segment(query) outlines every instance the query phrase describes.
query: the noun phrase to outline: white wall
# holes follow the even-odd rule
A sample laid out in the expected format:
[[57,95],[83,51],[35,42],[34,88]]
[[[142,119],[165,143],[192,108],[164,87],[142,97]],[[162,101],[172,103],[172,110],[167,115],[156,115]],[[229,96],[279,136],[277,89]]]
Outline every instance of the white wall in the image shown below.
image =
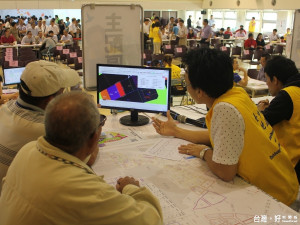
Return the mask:
[[[203,3],[202,7],[205,8],[226,9],[272,9],[277,10],[284,9],[288,10],[289,9],[300,9],[300,1],[298,0],[277,0],[277,5],[273,6],[272,7],[271,0],[240,0],[240,6],[237,6],[237,0],[204,0]],[[209,2],[212,2],[212,6],[210,6]]]

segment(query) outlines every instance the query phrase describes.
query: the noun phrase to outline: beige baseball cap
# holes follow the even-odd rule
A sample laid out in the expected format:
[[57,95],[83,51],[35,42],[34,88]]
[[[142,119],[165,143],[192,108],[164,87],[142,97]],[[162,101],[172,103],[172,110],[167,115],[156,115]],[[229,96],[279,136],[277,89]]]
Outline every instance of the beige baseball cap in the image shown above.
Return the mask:
[[22,86],[22,81],[20,86],[25,93],[33,97],[45,97],[53,94],[57,92],[62,88],[65,88],[77,85],[80,81],[80,77],[76,71],[72,69],[64,68],[55,63],[41,60],[40,61],[30,62],[26,67],[21,76],[21,80],[26,84],[30,91],[27,90],[27,88]]

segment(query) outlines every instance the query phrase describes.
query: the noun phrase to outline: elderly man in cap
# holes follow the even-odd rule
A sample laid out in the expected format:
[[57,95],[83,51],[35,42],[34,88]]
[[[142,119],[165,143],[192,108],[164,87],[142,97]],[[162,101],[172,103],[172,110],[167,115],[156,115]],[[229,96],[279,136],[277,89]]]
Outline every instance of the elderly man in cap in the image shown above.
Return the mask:
[[63,224],[102,225],[120,224],[125,225],[159,225],[163,224],[160,204],[147,188],[139,186],[139,182],[133,178],[127,177],[119,179],[115,188],[105,182],[102,176],[97,176],[91,168],[85,163],[93,152],[98,151],[98,142],[103,125],[96,105],[88,94],[80,92],[72,92],[58,96],[48,104],[45,114],[45,127],[46,133],[44,137],[39,137],[37,141],[30,142],[20,150],[9,169],[7,175],[3,181],[3,188],[0,199],[0,224],[5,225],[11,224],[34,225],[59,225]]
[[80,79],[76,71],[62,68],[54,63],[43,61],[35,61],[27,65],[21,77],[21,82],[19,92],[19,98],[9,102],[0,107],[0,188],[1,192],[2,179],[6,174],[7,170],[18,151],[27,143],[37,139],[37,138],[45,134],[44,121],[44,111],[48,103],[56,96],[62,93],[65,88],[77,85],[79,83]]

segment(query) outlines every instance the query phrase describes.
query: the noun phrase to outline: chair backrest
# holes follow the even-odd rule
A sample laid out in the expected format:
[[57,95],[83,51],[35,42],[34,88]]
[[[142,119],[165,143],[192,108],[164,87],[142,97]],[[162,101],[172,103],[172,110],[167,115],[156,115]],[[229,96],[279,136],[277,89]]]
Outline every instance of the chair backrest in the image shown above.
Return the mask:
[[258,73],[259,71],[256,69],[248,69],[247,73],[249,77],[253,79],[257,79]]
[[232,50],[232,56],[236,55],[241,56],[241,47],[237,46],[235,47],[233,47]]
[[163,50],[164,54],[174,54],[174,51],[175,45],[163,45]]
[[251,62],[253,55],[253,51],[249,50],[244,50],[242,54],[242,55],[241,59],[244,60],[250,60]]
[[185,48],[182,46],[178,46],[180,47],[175,47],[174,50],[174,56],[175,58],[182,57],[185,55],[187,50],[185,46]]
[[190,48],[195,47],[196,47],[197,43],[196,40],[190,40],[189,42],[189,46]]
[[266,45],[265,48],[265,52],[269,54],[273,54],[274,48],[272,45]]
[[273,54],[278,54],[282,55],[283,51],[283,46],[281,45],[276,45],[274,50]]
[[221,51],[225,53],[230,56],[230,47],[222,46],[218,49]]
[[254,53],[253,59],[257,59],[259,61],[261,57],[264,52],[263,50],[255,50]]
[[82,63],[79,63],[79,59],[78,58],[74,58],[74,65],[75,65],[74,69],[77,70],[82,69]]
[[211,41],[211,45],[215,46],[213,45],[217,44],[221,44],[221,43],[220,39],[218,39],[212,38]]
[[152,61],[157,60],[161,62],[162,63],[164,56],[163,54],[152,54]]

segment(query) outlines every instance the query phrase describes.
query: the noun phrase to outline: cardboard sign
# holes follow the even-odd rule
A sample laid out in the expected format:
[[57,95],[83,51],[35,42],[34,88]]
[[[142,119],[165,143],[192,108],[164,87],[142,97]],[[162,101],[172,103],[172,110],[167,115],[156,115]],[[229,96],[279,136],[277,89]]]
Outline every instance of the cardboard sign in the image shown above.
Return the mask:
[[249,55],[249,50],[244,50],[244,55]]
[[63,54],[69,54],[70,50],[68,49],[63,49]]
[[5,57],[5,61],[13,61],[13,55],[6,55]]
[[254,48],[254,45],[251,45],[251,48]]
[[182,53],[182,48],[176,48],[177,53]]
[[171,45],[165,45],[165,49],[171,49]]
[[56,49],[59,50],[63,50],[63,46],[56,46]]
[[12,67],[18,67],[18,61],[9,61],[9,66]]
[[83,61],[82,57],[78,57],[78,63],[82,63]]
[[226,46],[222,46],[221,49],[223,51],[227,51],[227,47]]
[[6,53],[13,53],[13,48],[6,48]]
[[70,54],[70,58],[76,58],[77,57],[77,53],[75,52],[71,52]]
[[266,45],[265,47],[266,49],[270,49],[270,45]]

